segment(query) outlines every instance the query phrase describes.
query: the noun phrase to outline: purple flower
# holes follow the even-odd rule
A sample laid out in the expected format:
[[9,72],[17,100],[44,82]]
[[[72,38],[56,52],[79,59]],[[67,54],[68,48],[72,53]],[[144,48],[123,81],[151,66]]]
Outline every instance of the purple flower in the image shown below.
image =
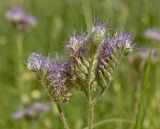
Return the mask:
[[103,85],[107,85],[112,79],[112,77],[117,66],[121,58],[129,54],[133,49],[132,35],[130,33],[122,32],[118,34],[116,33],[114,37],[110,39],[109,36],[106,40],[102,45],[100,52],[98,65],[97,70],[97,76],[101,79],[98,79],[103,81]]
[[112,53],[113,48],[112,47],[109,40],[106,40],[102,45],[100,57],[100,59],[105,59],[109,58]]
[[95,23],[95,24],[92,29],[92,33],[95,33],[99,35],[99,36],[103,36],[106,32],[106,29],[105,25],[99,23]]
[[139,55],[140,55],[142,59],[147,60],[149,57],[151,53],[151,59],[152,61],[157,60],[158,54],[156,50],[156,49],[143,48],[139,50]]
[[33,118],[40,115],[40,114],[44,112],[48,112],[50,109],[50,104],[48,103],[37,102],[32,105],[23,109],[21,109],[13,113],[12,116],[14,119],[20,119],[27,118],[25,119],[29,118]]
[[70,96],[70,92],[72,87],[72,82],[74,81],[71,75],[71,67],[69,63],[65,62],[61,62],[57,56],[54,60],[52,60],[50,59],[41,55],[42,54],[33,53],[28,57],[27,64],[27,68],[32,71],[34,71],[39,80],[45,85],[53,99],[57,102],[62,102],[67,101],[69,96]]
[[35,17],[28,15],[20,8],[16,7],[13,7],[13,8],[5,13],[5,18],[6,16],[7,20],[14,24],[18,30],[23,30],[27,28],[29,26],[35,26],[37,23],[36,19],[35,18]]
[[144,32],[144,36],[147,38],[149,38],[155,40],[160,41],[160,29],[154,28],[150,29],[148,29]]
[[42,70],[40,71],[45,71],[49,68],[50,62],[49,58],[47,58],[40,54],[36,53],[35,54],[34,52],[30,54],[27,60],[27,68],[30,70],[35,71],[33,72],[39,71]]
[[69,96],[70,96],[70,89],[68,85],[67,84],[70,80],[71,82],[71,68],[69,64],[67,63],[61,63],[58,59],[54,59],[51,64],[48,70],[47,75],[47,79],[49,82],[48,89],[51,95],[54,99],[56,101],[67,101]]
[[116,56],[114,54],[118,55],[119,53],[123,53],[124,51],[128,53],[133,50],[133,48],[132,35],[129,33],[125,33],[121,32],[120,34],[117,34],[111,39],[108,38],[102,45],[100,56],[100,60],[108,60],[112,55]]
[[70,49],[72,56],[77,57],[81,57],[84,53],[86,48],[87,42],[87,38],[85,33],[80,33],[82,34],[78,35],[74,33],[73,35],[68,42],[67,47],[68,48]]
[[130,49],[131,52],[133,49],[132,34],[130,33],[124,32],[122,32],[119,34],[116,33],[112,40],[112,45],[114,46],[115,45],[122,46],[126,49]]
[[135,70],[139,71],[142,66],[142,64],[145,65],[150,57],[151,64],[152,63],[156,63],[158,60],[158,54],[156,49],[152,48],[153,49],[146,48],[142,48],[134,54],[130,59],[130,63],[131,63]]
[[99,44],[100,46],[104,41],[106,37],[106,32],[107,30],[104,24],[97,23],[96,22],[92,28],[91,36],[92,44],[94,43],[97,48]]

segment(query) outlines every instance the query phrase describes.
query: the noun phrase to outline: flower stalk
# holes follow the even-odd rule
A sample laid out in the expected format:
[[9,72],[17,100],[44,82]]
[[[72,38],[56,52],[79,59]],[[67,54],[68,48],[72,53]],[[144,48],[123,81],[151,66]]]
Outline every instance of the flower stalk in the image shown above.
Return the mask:
[[93,123],[93,119],[94,117],[93,114],[94,116],[93,112],[94,108],[94,104],[91,99],[91,97],[89,97],[88,104],[88,129],[92,129]]
[[57,104],[57,106],[60,116],[62,123],[63,121],[64,129],[69,129],[68,124],[63,111],[62,108],[63,107],[59,104]]
[[16,45],[17,57],[16,62],[17,60],[16,64],[17,62],[17,73],[18,77],[16,76],[17,81],[17,85],[19,88],[21,92],[22,90],[23,82],[21,77],[23,72],[23,64],[22,66],[23,58],[23,34],[21,33],[17,33],[16,41]]

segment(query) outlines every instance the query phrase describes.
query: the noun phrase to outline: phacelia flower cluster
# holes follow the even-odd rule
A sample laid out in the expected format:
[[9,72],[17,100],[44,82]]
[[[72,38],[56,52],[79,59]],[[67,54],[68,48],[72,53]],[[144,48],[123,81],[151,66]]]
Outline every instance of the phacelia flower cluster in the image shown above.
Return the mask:
[[20,8],[16,7],[11,8],[13,9],[8,10],[5,14],[6,19],[12,23],[16,28],[16,29],[20,30],[24,30],[29,26],[34,26],[38,23],[37,22],[34,16],[33,16],[26,14],[26,12]]
[[96,90],[100,88],[103,90],[108,86],[112,79],[118,65],[121,59],[128,54],[133,51],[134,46],[132,36],[132,34],[124,31],[120,32],[116,32],[114,36],[112,37],[109,36],[108,28],[104,24],[96,23],[92,28],[91,32],[85,33],[80,33],[79,35],[74,33],[66,45],[69,50],[69,58],[65,62],[61,62],[58,58],[52,59],[42,56],[41,54],[33,53],[28,57],[27,65],[28,69],[34,71],[40,80],[44,83],[55,102],[61,103],[66,102],[71,94],[71,89],[75,86],[84,91],[86,95],[93,94],[95,95]]

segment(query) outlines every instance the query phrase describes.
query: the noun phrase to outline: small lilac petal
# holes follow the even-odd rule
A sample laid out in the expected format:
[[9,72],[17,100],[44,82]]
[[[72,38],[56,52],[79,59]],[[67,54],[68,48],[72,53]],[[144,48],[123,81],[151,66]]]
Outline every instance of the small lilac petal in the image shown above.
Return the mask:
[[151,28],[153,29],[148,29],[144,32],[144,36],[147,38],[149,38],[155,40],[160,41],[160,29],[156,28]]
[[144,60],[147,60],[149,57],[150,51],[151,53],[151,59],[152,61],[157,60],[158,54],[156,50],[156,49],[143,48],[141,49],[140,49],[138,53],[140,57]]
[[92,33],[99,33],[100,35],[104,35],[106,33],[106,29],[105,25],[98,23],[97,23],[93,26],[92,31]]
[[124,32],[122,32],[118,34],[116,33],[115,35],[112,39],[111,43],[112,43],[114,47],[120,46],[127,50],[126,53],[127,56],[131,51],[133,51],[134,46],[132,38],[132,36],[133,38],[132,33]]
[[5,16],[7,20],[13,23],[15,24],[13,25],[15,25],[17,29],[22,30],[27,28],[25,27],[31,26],[35,26],[37,23],[36,18],[32,16],[25,13],[23,9],[22,11],[22,9],[17,7],[13,7],[13,8],[5,13]]
[[24,20],[25,15],[24,11],[20,8],[16,7],[14,7],[14,8],[10,10],[5,13],[5,17],[10,21],[16,22],[20,22],[23,18]]
[[109,58],[112,53],[112,47],[109,40],[106,40],[102,46],[100,58],[103,60],[104,59]]
[[87,44],[85,43],[87,43],[86,40],[87,40],[86,37],[85,33],[82,33],[79,35],[74,34],[70,39],[68,42],[67,47],[68,48],[70,49],[72,54],[75,56],[80,56],[85,52],[86,46]]
[[42,70],[47,70],[50,64],[50,63],[49,59],[45,57],[40,54],[36,53],[31,53],[28,58],[27,61],[27,67],[28,69],[33,71]]
[[48,112],[50,109],[50,104],[48,103],[37,102],[35,103],[29,107],[24,108],[17,111],[12,114],[12,116],[14,119],[18,119],[29,118],[27,117],[32,118],[39,115],[44,112]]
[[151,63],[153,63],[153,64],[157,62],[158,60],[158,54],[156,49],[154,48],[141,48],[140,50],[139,48],[139,52],[138,50],[132,57],[131,55],[130,62],[132,66],[133,66],[135,70],[139,71],[142,66],[141,64],[143,63],[141,62],[146,63],[146,61],[150,58]]
[[15,119],[22,119],[25,115],[25,114],[23,110],[20,110],[15,112],[12,114],[12,117]]
[[37,24],[36,18],[33,16],[30,16],[26,17],[26,21],[25,19],[26,24],[33,25],[31,26],[36,26]]

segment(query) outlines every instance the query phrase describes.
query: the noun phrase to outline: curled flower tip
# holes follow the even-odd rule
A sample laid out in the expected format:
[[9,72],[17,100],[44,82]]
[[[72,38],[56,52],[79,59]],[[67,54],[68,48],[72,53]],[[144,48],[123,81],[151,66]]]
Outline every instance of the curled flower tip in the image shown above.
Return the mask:
[[50,63],[49,59],[45,57],[40,54],[36,53],[31,53],[28,58],[27,61],[27,68],[30,70],[34,71],[34,72],[42,70],[44,70],[48,69]]
[[93,26],[92,30],[93,40],[96,44],[99,44],[103,42],[105,38],[106,30],[107,32],[106,28],[104,24],[97,23]]
[[73,35],[68,42],[67,46],[71,51],[72,56],[77,56],[77,57],[81,56],[84,52],[86,47],[86,42],[87,44],[86,40],[87,40],[85,33],[81,33],[80,35],[74,34]]
[[97,23],[93,26],[92,31],[92,33],[99,33],[99,35],[104,35],[106,32],[106,28],[104,24]]
[[148,29],[144,32],[144,36],[147,38],[149,38],[155,40],[160,41],[160,29],[154,28],[150,29]]
[[37,22],[34,16],[27,15],[22,9],[17,7],[13,7],[13,8],[5,13],[5,15],[6,19],[15,25],[18,30],[22,30],[27,28],[26,27],[30,26],[34,26],[38,23]]
[[122,32],[119,34],[116,33],[112,40],[113,47],[114,45],[119,46],[124,48],[125,51],[126,49],[126,54],[129,54],[132,50],[133,52],[134,45],[132,39],[133,35],[132,37],[132,33],[124,32]]

